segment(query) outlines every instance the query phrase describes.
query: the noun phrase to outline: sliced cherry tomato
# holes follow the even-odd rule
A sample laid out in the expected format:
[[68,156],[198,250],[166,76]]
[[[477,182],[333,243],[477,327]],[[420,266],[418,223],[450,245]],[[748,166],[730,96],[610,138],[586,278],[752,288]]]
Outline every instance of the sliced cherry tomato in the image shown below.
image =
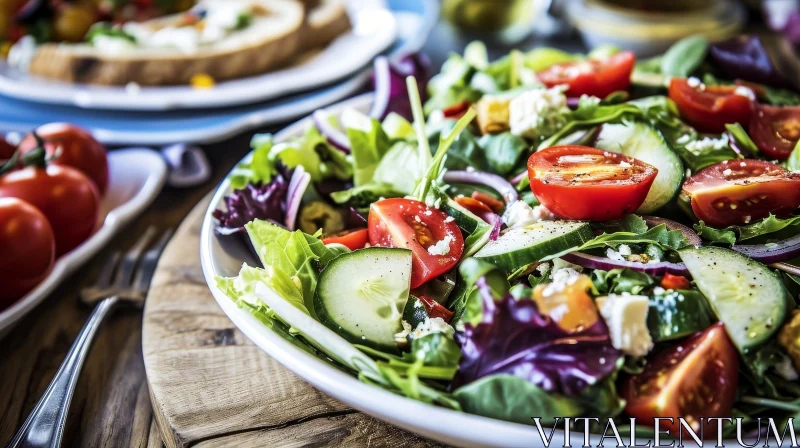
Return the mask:
[[745,125],[749,122],[753,111],[752,100],[746,96],[735,94],[737,86],[706,86],[701,83],[695,86],[691,85],[687,79],[681,78],[672,78],[669,87],[669,96],[677,105],[684,119],[690,124],[702,132],[724,132],[725,124],[738,123]]
[[431,208],[419,201],[401,198],[380,200],[371,205],[368,219],[369,241],[372,246],[408,248],[413,252],[411,288],[416,288],[428,281],[451,270],[457,263],[463,253],[464,243],[460,230],[452,219],[448,219],[448,215],[439,210]]
[[[661,421],[662,427],[671,429],[673,434],[677,434],[679,427],[678,417],[684,417],[690,425],[700,417],[725,417],[730,416],[737,388],[738,374],[738,355],[721,322],[703,331],[690,337],[676,345],[657,353],[649,358],[646,366],[641,374],[631,376],[623,381],[621,392],[626,401],[625,412],[646,425],[653,425],[656,417],[674,418],[673,424],[667,420]],[[704,434],[716,434],[716,425],[707,425]]]
[[569,97],[579,97],[584,94],[603,98],[614,91],[627,91],[630,85],[630,80],[636,58],[632,52],[621,52],[603,60],[587,60],[557,64],[553,65],[542,71],[537,73],[539,80],[549,87],[560,85],[568,85],[568,90],[564,93]]
[[[44,141],[47,154],[51,157],[57,157],[52,163],[56,165],[62,165],[74,168],[82,172],[94,182],[101,195],[105,193],[109,178],[109,171],[106,151],[105,147],[86,131],[76,126],[64,123],[50,123],[37,128],[36,132]],[[19,148],[22,153],[28,152],[39,146],[32,134],[28,135],[21,142]]]
[[322,239],[324,244],[330,244],[334,243],[341,244],[349,248],[351,251],[361,249],[366,246],[368,239],[368,229],[358,229],[356,230],[347,230]]
[[442,111],[445,118],[456,119],[460,119],[469,108],[471,105],[470,101],[464,100],[446,108]]
[[425,295],[421,295],[418,297],[426,309],[427,313],[430,318],[442,318],[444,321],[449,323],[452,318],[454,313],[450,310],[445,307],[435,300]]
[[691,200],[691,208],[696,216],[710,226],[717,227],[746,224],[768,216],[769,214],[784,215],[791,213],[800,205],[800,174],[790,172],[775,164],[753,159],[724,161],[701,170],[684,182],[683,191]]
[[0,245],[2,252],[0,259],[0,311],[23,296],[41,282],[51,269],[55,258],[55,240],[52,228],[46,217],[37,208],[26,202],[15,198],[0,198]]
[[456,203],[457,203],[480,218],[487,222],[494,222],[495,217],[496,215],[491,208],[482,201],[469,197],[459,196],[455,198]]
[[678,275],[674,275],[667,272],[662,279],[660,284],[663,288],[667,289],[678,290],[685,290],[691,287],[690,281],[686,277]]
[[20,170],[10,172],[0,177],[0,197],[14,197],[24,200],[40,210],[48,219],[53,229],[56,243],[56,255],[59,256],[68,252],[79,245],[89,237],[95,228],[98,218],[100,200],[95,184],[79,171],[69,167],[57,165],[51,165],[46,168],[42,168],[30,166]]
[[755,144],[771,159],[784,160],[788,158],[800,138],[800,107],[776,107],[764,105],[758,105],[755,109],[755,113],[749,125],[748,131]]
[[541,204],[558,217],[568,219],[600,221],[618,219],[633,212],[643,203],[658,172],[656,168],[633,158],[620,154],[583,146],[569,145],[552,147],[535,153],[528,159],[528,167],[531,189]]
[[575,281],[567,283],[563,289],[554,288],[548,284],[538,284],[533,292],[533,298],[542,313],[549,315],[560,327],[567,331],[579,331],[593,325],[598,319],[598,311],[593,299],[586,293],[592,286],[592,281],[588,276],[581,274]]

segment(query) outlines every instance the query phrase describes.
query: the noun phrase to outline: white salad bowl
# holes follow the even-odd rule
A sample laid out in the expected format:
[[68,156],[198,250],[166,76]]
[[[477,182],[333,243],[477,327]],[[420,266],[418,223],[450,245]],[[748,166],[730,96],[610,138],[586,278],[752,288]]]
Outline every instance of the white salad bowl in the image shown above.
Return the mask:
[[[438,407],[403,397],[364,383],[305,352],[265,326],[245,310],[241,309],[216,286],[215,276],[233,277],[237,275],[243,262],[226,253],[214,235],[214,220],[211,215],[212,211],[222,206],[224,196],[233,190],[228,179],[221,183],[213,197],[203,222],[201,234],[201,263],[206,281],[215,299],[226,314],[239,329],[258,346],[293,372],[324,392],[361,411],[408,430],[445,443],[461,446],[477,446],[529,447],[543,445],[536,427],[487,418]],[[365,94],[335,105],[326,110],[336,115],[346,108],[351,108],[367,113],[372,102],[372,94]],[[275,136],[277,141],[299,136],[312,122],[309,117],[288,127]],[[562,446],[563,432],[556,432],[552,441],[553,446]]]
[[0,311],[0,338],[6,334],[13,326],[51,293],[58,285],[99,251],[128,223],[150,205],[161,190],[167,177],[167,166],[160,154],[150,149],[134,148],[108,152],[110,182],[101,202],[97,230],[81,245],[56,260],[51,272],[38,286],[5,310]]

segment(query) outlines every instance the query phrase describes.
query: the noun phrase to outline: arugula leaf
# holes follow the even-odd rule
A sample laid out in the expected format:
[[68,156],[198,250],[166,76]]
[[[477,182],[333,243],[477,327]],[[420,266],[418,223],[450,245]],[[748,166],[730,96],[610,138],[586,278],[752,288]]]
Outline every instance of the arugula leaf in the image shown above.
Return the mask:
[[725,124],[727,130],[733,138],[737,146],[741,149],[747,151],[751,155],[756,155],[761,152],[759,147],[755,144],[740,123]]
[[[745,241],[780,232],[786,229],[790,229],[791,233],[795,233],[800,232],[800,216],[785,218],[779,218],[774,215],[770,215],[757,223],[741,226],[734,225],[721,229],[716,229],[708,226],[702,221],[694,225],[695,231],[705,240],[717,243],[734,244],[738,241]],[[776,239],[781,239],[785,235],[781,235]]]
[[645,289],[655,285],[657,281],[655,278],[645,273],[634,271],[628,268],[621,269],[619,268],[608,271],[596,270],[592,271],[592,282],[600,295],[629,293],[634,295],[640,293]]
[[466,412],[492,418],[524,424],[531,424],[531,417],[540,417],[543,424],[551,424],[558,417],[575,417],[581,415],[585,412],[585,407],[575,398],[545,391],[522,378],[506,374],[498,374],[486,376],[455,390],[452,395],[461,405],[462,409]]
[[590,127],[606,123],[617,123],[621,122],[625,119],[633,119],[638,117],[642,117],[643,113],[637,106],[629,103],[624,103],[612,105],[604,105],[594,102],[586,101],[584,107],[581,107],[565,116],[566,124],[554,134],[542,142],[537,147],[537,151],[553,146],[563,138],[581,128]]
[[687,77],[697,69],[704,60],[709,46],[708,39],[701,35],[692,35],[684,38],[678,41],[669,48],[661,58],[660,65],[661,73],[665,75],[679,77]]
[[481,137],[478,142],[486,158],[491,169],[486,171],[492,172],[502,176],[506,176],[512,173],[522,157],[528,150],[528,145],[523,139],[508,132],[496,134],[487,134]]
[[689,245],[688,241],[679,230],[668,230],[665,224],[661,224],[649,229],[646,233],[639,234],[632,232],[625,232],[605,233],[585,243],[573,251],[582,251],[607,247],[617,247],[621,244],[633,244],[654,245],[664,250],[678,250]]

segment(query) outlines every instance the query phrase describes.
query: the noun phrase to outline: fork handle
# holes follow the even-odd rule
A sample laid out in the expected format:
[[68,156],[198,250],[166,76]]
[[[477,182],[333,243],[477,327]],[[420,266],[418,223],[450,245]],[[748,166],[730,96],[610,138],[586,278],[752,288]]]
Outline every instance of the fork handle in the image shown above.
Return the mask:
[[76,339],[47,389],[11,442],[7,447],[57,448],[61,446],[61,441],[70,403],[74,392],[81,369],[98,329],[103,321],[115,307],[119,300],[115,295],[101,301],[96,307],[78,335]]

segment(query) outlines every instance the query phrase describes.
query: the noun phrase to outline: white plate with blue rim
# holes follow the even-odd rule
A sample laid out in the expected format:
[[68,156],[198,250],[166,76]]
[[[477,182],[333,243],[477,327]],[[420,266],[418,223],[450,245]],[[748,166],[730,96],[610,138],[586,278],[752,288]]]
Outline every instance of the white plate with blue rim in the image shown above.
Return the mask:
[[142,148],[132,148],[109,152],[109,185],[101,201],[97,227],[96,231],[79,246],[57,259],[49,275],[34,289],[7,308],[0,311],[0,337],[4,336],[13,326],[40,303],[62,282],[106,245],[114,235],[149,206],[161,190],[167,178],[167,166],[161,155],[153,150]]
[[298,63],[288,67],[255,76],[221,82],[211,89],[196,89],[190,86],[154,86],[131,88],[124,86],[103,86],[80,84],[73,84],[35,76],[12,67],[4,62],[0,63],[0,93],[15,98],[33,102],[74,106],[79,108],[134,111],[151,111],[227,107],[265,101],[291,94],[316,88],[340,80],[361,70],[376,56],[391,46],[396,39],[397,21],[383,0],[349,0],[347,4],[352,26],[351,30],[337,38],[323,49],[310,56],[303,55]]
[[[353,95],[365,87],[369,78],[370,68],[364,68],[346,79],[313,91],[294,95],[263,103],[209,110],[177,110],[160,112],[96,110],[80,108],[66,105],[51,105],[32,102],[0,95],[0,132],[17,132],[24,133],[44,123],[66,120],[90,130],[97,139],[108,145],[165,145],[177,142],[198,143],[210,143],[223,140],[237,134],[257,127],[286,122],[309,114],[315,110]],[[397,40],[388,53],[390,58],[420,51],[436,20],[439,4],[434,0],[387,0],[398,27]]]

